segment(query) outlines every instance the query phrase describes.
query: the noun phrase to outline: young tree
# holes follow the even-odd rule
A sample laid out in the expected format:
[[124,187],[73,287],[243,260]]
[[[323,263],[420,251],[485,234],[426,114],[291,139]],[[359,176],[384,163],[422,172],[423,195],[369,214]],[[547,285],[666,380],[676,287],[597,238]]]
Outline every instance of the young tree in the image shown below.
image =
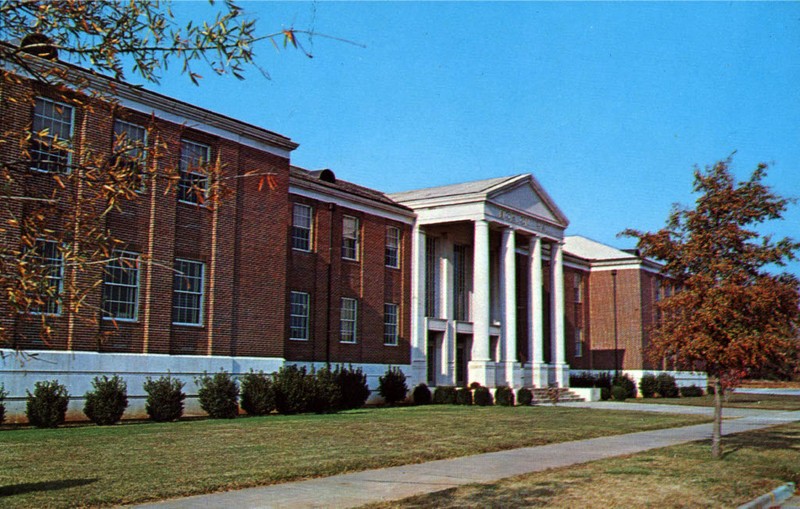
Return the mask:
[[758,232],[757,226],[767,221],[781,219],[791,201],[776,194],[763,183],[768,167],[760,163],[748,180],[736,183],[729,167],[730,158],[703,170],[695,169],[693,192],[700,194],[693,209],[675,207],[665,227],[655,233],[626,230],[623,234],[638,238],[638,245],[644,255],[665,262],[663,272],[670,277],[677,291],[658,303],[662,318],[652,330],[650,352],[654,361],[665,360],[677,367],[686,367],[705,370],[713,383],[715,398],[712,457],[721,458],[721,418],[724,392],[736,387],[750,372],[770,363],[792,363],[797,361],[800,324],[797,277],[784,273],[776,274],[769,270],[793,259],[800,244],[786,237],[777,241]]
[[[38,320],[40,335],[46,343],[50,330],[46,316],[56,309],[78,315],[88,293],[96,290],[103,280],[87,276],[93,267],[114,263],[122,270],[133,262],[113,254],[124,246],[116,232],[104,228],[105,215],[140,197],[143,184],[157,178],[166,182],[159,189],[175,189],[180,179],[179,168],[160,168],[158,163],[166,147],[153,126],[147,126],[146,146],[127,132],[118,132],[112,153],[94,153],[86,148],[74,149],[68,132],[56,130],[57,122],[20,128],[9,129],[18,97],[14,90],[44,87],[55,91],[57,101],[35,106],[32,93],[30,108],[49,108],[48,115],[57,117],[72,109],[90,111],[102,108],[112,113],[119,109],[114,92],[131,73],[148,83],[157,83],[163,69],[176,64],[195,85],[201,77],[199,66],[215,74],[230,74],[242,80],[247,67],[262,70],[254,59],[256,43],[269,40],[276,48],[281,41],[303,51],[297,36],[311,33],[289,29],[263,35],[256,34],[256,24],[231,0],[217,6],[215,18],[179,24],[168,3],[149,0],[97,1],[0,0],[0,117],[3,125],[0,140],[0,265],[0,346],[16,346],[11,333],[20,320]],[[224,179],[241,177],[226,175],[219,161],[197,161],[190,171],[208,176],[209,190],[191,189],[211,209],[225,193]],[[259,173],[263,185],[274,186],[271,173]],[[93,309],[82,318],[95,321],[101,310]]]

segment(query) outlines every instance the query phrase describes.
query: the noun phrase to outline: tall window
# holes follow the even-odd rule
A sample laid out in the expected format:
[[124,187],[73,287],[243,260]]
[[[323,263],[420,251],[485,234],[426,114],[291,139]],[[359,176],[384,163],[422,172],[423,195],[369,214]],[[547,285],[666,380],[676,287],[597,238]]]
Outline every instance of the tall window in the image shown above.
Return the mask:
[[359,260],[359,221],[356,217],[344,216],[343,221],[342,258],[350,260]]
[[428,317],[437,317],[438,301],[438,295],[437,290],[438,286],[439,262],[437,252],[436,238],[427,236],[425,246],[426,250],[425,257],[425,315]]
[[584,281],[582,273],[575,273],[573,283],[573,291],[574,297],[573,299],[575,303],[581,303],[583,299],[583,293]]
[[400,232],[399,228],[393,227],[387,227],[386,232],[385,261],[385,266],[393,268],[399,268],[400,252]]
[[384,344],[394,346],[398,345],[398,304],[386,303],[384,305]]
[[583,331],[581,327],[575,327],[575,357],[582,357],[583,351]]
[[114,123],[114,138],[113,149],[117,158],[118,164],[122,164],[126,166],[130,169],[130,173],[129,177],[136,180],[136,188],[140,190],[144,188],[145,160],[147,141],[147,130],[142,126],[116,119]]
[[340,342],[345,343],[356,343],[357,319],[357,300],[350,298],[342,298],[341,301],[340,324]]
[[39,97],[35,100],[30,151],[32,169],[45,172],[64,173],[69,173],[70,169],[74,118],[74,108],[66,104]]
[[312,243],[312,207],[301,204],[293,204],[293,211],[292,234],[292,248],[297,250],[306,251],[310,251]]
[[454,285],[453,289],[454,293],[455,313],[455,319],[461,321],[469,321],[469,278],[470,271],[469,256],[469,246],[456,244],[454,247]]
[[292,291],[290,297],[290,340],[309,340],[309,294],[304,292],[298,292]]
[[177,188],[178,196],[179,201],[196,204],[204,202],[208,188],[208,181],[207,168],[210,158],[210,147],[206,145],[186,140],[181,140],[180,165],[179,169],[180,176]]
[[44,240],[37,240],[32,250],[34,264],[41,268],[44,276],[43,287],[37,296],[43,303],[32,306],[31,312],[36,314],[61,315],[61,295],[63,291],[64,269],[63,254],[59,248],[59,242]]
[[203,321],[204,277],[204,263],[196,261],[176,259],[174,268],[173,291],[173,324],[182,325],[202,325]]
[[139,256],[136,252],[116,251],[106,266],[104,273],[102,309],[104,318],[125,321],[136,321],[138,317],[139,271]]

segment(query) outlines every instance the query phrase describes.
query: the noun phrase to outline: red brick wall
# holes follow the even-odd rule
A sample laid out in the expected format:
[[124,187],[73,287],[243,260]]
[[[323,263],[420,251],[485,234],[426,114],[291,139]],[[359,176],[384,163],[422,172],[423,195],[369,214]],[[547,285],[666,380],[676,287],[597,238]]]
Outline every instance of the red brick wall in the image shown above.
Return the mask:
[[[17,345],[22,348],[48,348],[120,352],[283,357],[284,303],[282,297],[286,290],[285,275],[289,159],[144,115],[95,103],[92,108],[76,105],[74,128],[75,160],[89,153],[111,155],[114,116],[151,128],[148,140],[152,152],[156,139],[165,146],[157,163],[160,171],[178,167],[181,138],[210,145],[212,161],[223,164],[223,177],[237,177],[253,171],[274,174],[275,189],[259,189],[259,177],[225,179],[229,191],[218,208],[178,203],[174,188],[165,195],[169,181],[157,176],[137,198],[105,216],[105,226],[124,242],[122,248],[139,253],[144,260],[152,258],[154,264],[141,263],[140,272],[138,322],[130,323],[99,320],[102,288],[90,292],[78,317],[65,312],[59,317],[47,317],[54,331],[47,345],[39,339],[39,323],[15,324],[21,320],[6,309],[0,311],[4,326],[16,331]],[[172,326],[173,261],[176,257],[205,262],[204,321],[200,327]],[[22,83],[3,82],[2,124],[5,135],[23,132],[31,126],[34,97],[41,95],[62,101],[60,95]],[[28,193],[45,194],[55,185],[50,174],[31,174],[25,181]],[[79,272],[65,270],[65,279],[75,276],[88,284],[103,277],[101,265]],[[17,143],[0,144],[0,157],[13,161],[21,156],[22,145]],[[1,241],[19,244],[20,231],[9,227]],[[70,215],[69,203],[62,212]],[[24,212],[21,204],[16,213]]]
[[[343,363],[351,362],[405,364],[410,363],[410,226],[375,215],[349,209],[333,204],[291,195],[290,201],[312,206],[314,221],[312,251],[308,253],[289,249],[286,301],[291,291],[309,292],[311,305],[308,341],[289,340],[289,309],[286,310],[286,360]],[[342,224],[344,215],[359,218],[360,246],[359,261],[343,260],[341,254]],[[340,305],[342,297],[358,299],[356,344],[340,343]],[[385,267],[385,242],[387,225],[397,227],[401,232],[401,261],[399,269]],[[398,346],[384,346],[384,303],[398,303],[399,338]],[[287,210],[291,213],[291,203]]]
[[[646,367],[644,363],[643,338],[644,331],[642,298],[643,294],[642,279],[645,273],[638,269],[617,270],[617,291],[616,308],[617,330],[617,355],[620,369],[642,369]],[[590,295],[591,350],[593,369],[615,369],[615,359],[613,279],[611,270],[596,271],[591,274]]]

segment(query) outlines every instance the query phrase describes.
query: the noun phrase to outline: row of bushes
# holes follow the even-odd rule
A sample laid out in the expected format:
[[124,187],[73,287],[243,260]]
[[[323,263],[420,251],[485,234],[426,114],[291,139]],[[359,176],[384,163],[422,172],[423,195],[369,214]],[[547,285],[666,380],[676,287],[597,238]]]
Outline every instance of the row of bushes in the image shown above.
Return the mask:
[[[620,401],[636,396],[636,384],[629,376],[624,374],[613,376],[609,373],[600,373],[596,374],[583,373],[570,376],[570,387],[595,387],[601,389],[601,398],[605,400],[612,399]],[[656,396],[664,398],[687,397],[698,397],[703,395],[703,390],[698,386],[678,387],[675,378],[666,372],[656,375],[648,373],[643,375],[639,383],[639,391],[644,398],[651,398]]]
[[636,385],[633,379],[626,374],[619,374],[615,376],[607,372],[603,372],[595,374],[585,372],[580,374],[570,376],[570,386],[578,388],[601,388],[601,399],[605,401],[611,399],[621,401],[630,398],[635,398],[637,393]]
[[467,387],[438,386],[432,393],[426,384],[422,383],[415,387],[412,393],[412,400],[415,405],[437,404],[491,406],[495,404],[503,406],[514,406],[515,402],[520,406],[529,406],[533,400],[532,392],[526,388],[521,388],[515,393],[510,387],[504,386],[498,387],[493,396],[489,389],[478,384],[474,383]]
[[[370,394],[365,374],[359,369],[338,368],[334,370],[324,368],[307,372],[306,368],[290,365],[283,367],[273,375],[252,371],[241,376],[238,381],[225,371],[210,375],[206,374],[196,379],[200,406],[211,418],[233,418],[239,415],[239,406],[249,415],[264,415],[276,411],[282,414],[292,414],[309,412],[324,413],[362,407]],[[95,377],[92,382],[93,390],[86,393],[83,412],[93,422],[100,425],[110,425],[119,422],[128,404],[127,383],[116,375],[112,377]],[[65,386],[54,380],[35,383],[34,392],[27,391],[26,415],[30,423],[37,427],[56,427],[64,422],[70,396]],[[175,421],[183,415],[185,395],[182,381],[169,375],[155,379],[147,378],[143,388],[147,395],[145,409],[150,419],[159,422]],[[0,424],[4,419],[5,409],[3,403],[6,392],[0,386]]]

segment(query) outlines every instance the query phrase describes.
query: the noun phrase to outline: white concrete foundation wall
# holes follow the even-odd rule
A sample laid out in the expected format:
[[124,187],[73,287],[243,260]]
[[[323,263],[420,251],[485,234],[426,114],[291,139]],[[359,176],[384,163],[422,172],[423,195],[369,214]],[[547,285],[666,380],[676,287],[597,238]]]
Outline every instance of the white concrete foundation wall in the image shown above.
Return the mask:
[[[646,374],[650,374],[657,375],[661,373],[666,373],[671,375],[675,378],[677,387],[688,387],[694,385],[706,391],[708,382],[708,378],[706,374],[701,372],[676,371],[662,370],[622,370],[621,373],[628,375],[635,382],[638,396],[639,383],[642,377]],[[609,373],[613,376],[613,370],[571,370],[570,374],[578,376],[582,373],[597,375],[603,373]]]
[[[7,349],[0,349],[0,381],[8,395],[5,400],[6,412],[6,422],[13,423],[26,422],[25,407],[27,392],[33,392],[36,382],[56,380],[67,388],[70,395],[67,420],[86,420],[83,411],[86,392],[91,390],[94,377],[119,375],[127,384],[129,405],[123,418],[146,418],[144,384],[147,378],[157,378],[168,375],[183,381],[186,395],[184,415],[204,415],[197,400],[197,386],[194,380],[205,373],[211,374],[223,370],[235,376],[245,374],[251,370],[272,373],[285,364],[312,367],[312,363],[286,361],[281,358],[206,356],[184,356],[178,355],[107,353],[67,351],[26,351],[22,353]],[[371,390],[370,403],[376,397],[379,379],[390,366],[382,364],[352,364],[343,365],[361,369],[366,375]],[[409,376],[410,366],[396,366]],[[313,367],[323,367],[325,363],[314,363]]]

